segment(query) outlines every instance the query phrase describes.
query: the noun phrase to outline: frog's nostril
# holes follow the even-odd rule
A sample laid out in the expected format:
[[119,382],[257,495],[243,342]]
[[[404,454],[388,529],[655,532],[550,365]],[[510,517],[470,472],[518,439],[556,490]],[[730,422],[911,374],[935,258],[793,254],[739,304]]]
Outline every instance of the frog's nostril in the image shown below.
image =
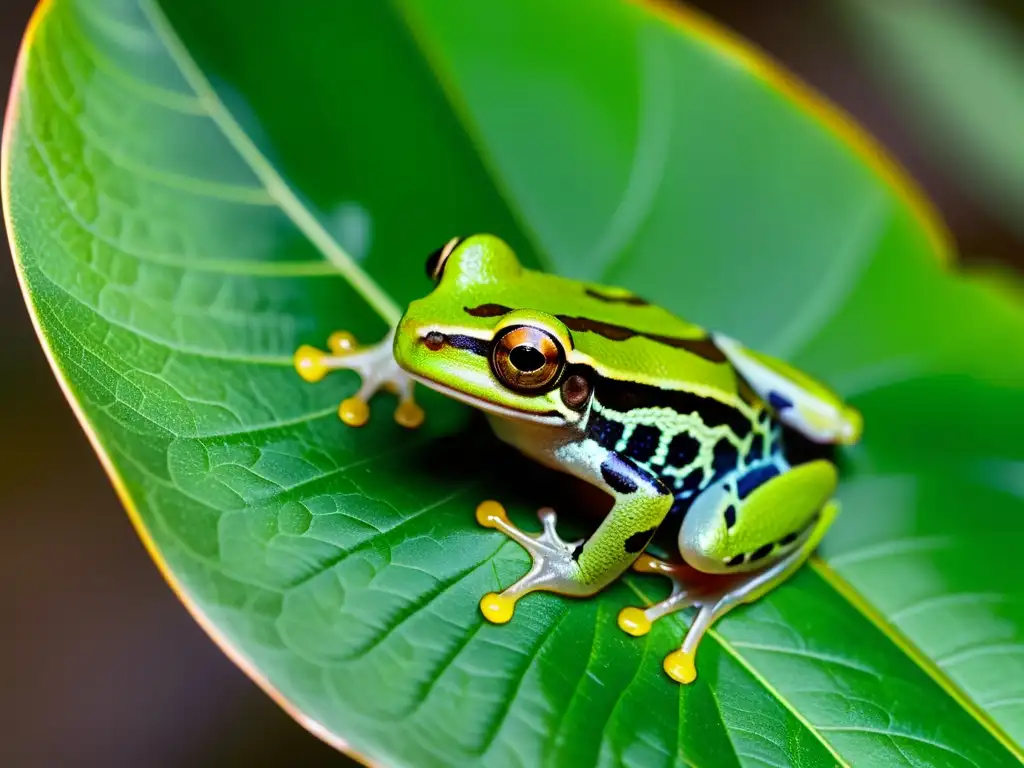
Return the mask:
[[445,340],[445,335],[439,332],[433,331],[427,334],[424,338],[424,343],[428,349],[435,351],[439,350],[444,346]]

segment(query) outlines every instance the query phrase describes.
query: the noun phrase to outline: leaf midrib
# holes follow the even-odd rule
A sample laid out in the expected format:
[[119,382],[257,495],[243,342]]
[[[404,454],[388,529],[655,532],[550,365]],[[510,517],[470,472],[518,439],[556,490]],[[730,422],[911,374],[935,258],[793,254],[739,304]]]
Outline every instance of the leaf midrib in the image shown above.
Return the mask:
[[207,78],[185,47],[155,0],[139,0],[140,6],[157,36],[209,115],[228,141],[248,165],[283,212],[303,234],[337,269],[389,326],[396,326],[402,314],[398,306],[327,231],[317,218],[312,214],[244,130],[217,94]]

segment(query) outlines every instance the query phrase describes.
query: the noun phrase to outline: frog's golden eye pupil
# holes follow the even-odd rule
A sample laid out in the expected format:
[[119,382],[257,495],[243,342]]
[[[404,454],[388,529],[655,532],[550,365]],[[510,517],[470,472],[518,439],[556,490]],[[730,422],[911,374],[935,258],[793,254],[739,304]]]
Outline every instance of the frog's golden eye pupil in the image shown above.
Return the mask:
[[521,392],[538,393],[548,390],[555,386],[564,364],[564,353],[560,344],[551,334],[542,329],[524,325],[506,329],[496,339],[492,346],[491,359],[492,369],[501,382],[510,388]]
[[524,373],[535,371],[540,368],[545,364],[545,358],[542,352],[531,346],[525,345],[520,345],[511,350],[509,354],[509,361],[513,367]]

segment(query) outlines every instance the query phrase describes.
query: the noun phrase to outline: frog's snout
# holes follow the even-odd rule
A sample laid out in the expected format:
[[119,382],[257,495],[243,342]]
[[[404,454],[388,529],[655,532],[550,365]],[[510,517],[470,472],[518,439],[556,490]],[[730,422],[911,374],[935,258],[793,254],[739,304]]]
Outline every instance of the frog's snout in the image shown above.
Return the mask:
[[399,366],[408,372],[417,373],[439,365],[434,355],[451,347],[459,347],[459,337],[446,334],[433,328],[410,321],[403,320],[399,326],[394,347],[394,357]]
[[406,371],[412,370],[416,352],[420,342],[417,331],[411,322],[404,317],[396,330],[393,351],[393,355],[398,365]]

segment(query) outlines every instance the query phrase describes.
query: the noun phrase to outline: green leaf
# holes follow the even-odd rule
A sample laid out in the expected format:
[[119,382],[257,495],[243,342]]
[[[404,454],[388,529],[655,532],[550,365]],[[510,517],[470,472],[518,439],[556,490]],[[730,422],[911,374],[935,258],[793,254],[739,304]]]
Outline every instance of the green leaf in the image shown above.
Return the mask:
[[[770,62],[690,13],[618,2],[360,3],[203,0],[53,0],[39,11],[22,57],[4,144],[5,210],[19,274],[44,347],[150,551],[190,610],[235,661],[316,734],[370,761],[387,764],[1018,765],[1024,728],[1024,589],[1012,565],[1023,543],[1024,363],[1016,353],[1024,328],[1017,292],[950,272],[943,231],[901,175],[865,136]],[[517,546],[475,524],[472,509],[482,498],[499,498],[523,524],[556,493],[564,509],[580,499],[504,448],[463,407],[427,394],[428,426],[411,436],[389,419],[393,403],[379,398],[367,428],[348,430],[334,416],[337,403],[358,385],[349,372],[307,386],[289,366],[294,349],[344,327],[368,342],[381,336],[404,303],[430,289],[421,267],[427,253],[454,233],[499,232],[533,266],[622,284],[827,379],[864,410],[864,443],[842,455],[844,509],[819,558],[776,592],[727,616],[702,646],[696,684],[681,688],[662,674],[661,660],[681,639],[686,619],[662,622],[645,639],[628,638],[614,624],[620,607],[665,593],[659,581],[631,575],[592,600],[531,595],[506,627],[483,622],[478,597],[522,574],[528,559]]]
[[960,0],[913,0],[885,4],[868,0],[842,0],[839,4],[864,53],[866,61],[875,68],[889,95],[904,104],[903,114],[923,145],[973,189],[978,198],[1009,226],[1021,230],[1020,210],[1024,202],[1024,146],[1020,140],[1024,126],[1024,39],[1016,28],[983,3]]

